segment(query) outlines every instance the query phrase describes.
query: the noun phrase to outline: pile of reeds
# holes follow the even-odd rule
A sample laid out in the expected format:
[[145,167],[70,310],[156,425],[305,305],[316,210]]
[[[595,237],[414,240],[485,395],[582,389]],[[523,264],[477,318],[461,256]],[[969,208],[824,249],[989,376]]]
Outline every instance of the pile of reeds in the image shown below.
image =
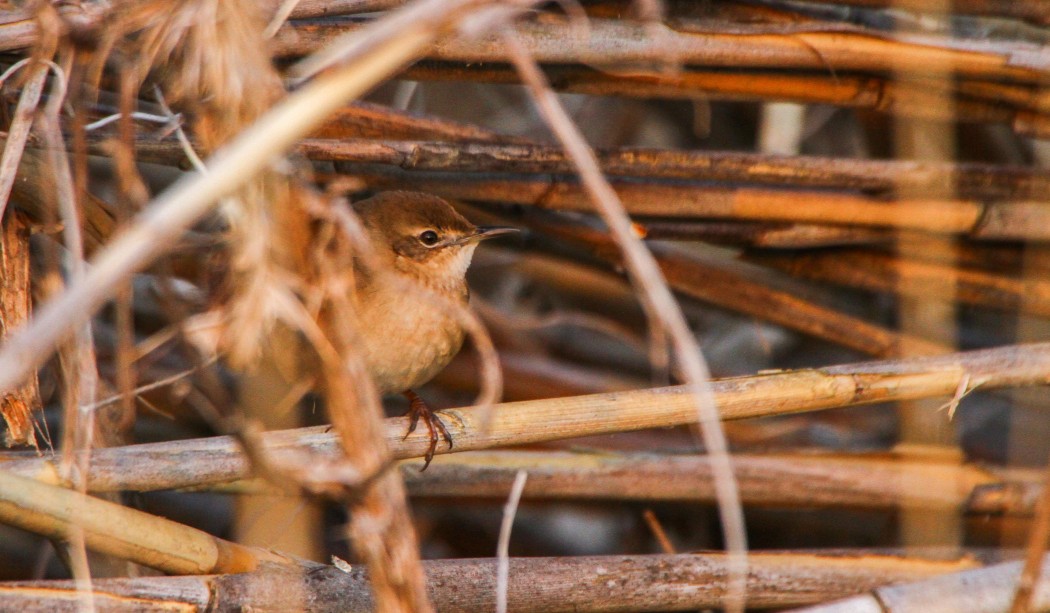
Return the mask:
[[[1050,395],[1050,150],[1040,139],[1050,137],[1050,4],[1043,2],[876,0],[590,0],[548,4],[514,0],[86,0],[76,3],[36,1],[0,8],[0,62],[5,129],[0,167],[0,406],[7,446],[0,463],[0,610],[623,611],[821,607],[821,611],[1032,611],[1050,608],[1049,574],[1040,568],[1050,531],[1050,488],[1045,487]],[[384,411],[354,345],[353,258],[367,250],[348,204],[387,188],[437,193],[474,220],[521,226],[522,238],[480,250],[473,265],[468,347],[423,393],[441,412],[454,442],[420,473],[429,439]]]

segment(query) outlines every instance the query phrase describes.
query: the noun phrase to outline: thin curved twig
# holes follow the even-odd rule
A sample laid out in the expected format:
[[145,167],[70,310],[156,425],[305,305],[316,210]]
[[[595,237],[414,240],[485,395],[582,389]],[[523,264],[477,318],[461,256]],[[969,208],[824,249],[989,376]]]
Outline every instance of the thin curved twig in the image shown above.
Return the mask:
[[511,30],[504,28],[502,38],[511,60],[529,91],[541,115],[569,154],[591,199],[623,253],[626,266],[632,280],[640,291],[640,297],[653,327],[662,327],[675,353],[683,378],[692,389],[703,439],[712,467],[729,562],[729,577],[725,608],[731,611],[743,611],[746,594],[747,565],[746,560],[747,542],[740,496],[730,462],[725,436],[708,382],[710,375],[697,343],[654,258],[637,236],[619,198],[602,174],[596,157],[551,90],[537,64]]
[[504,507],[497,547],[497,557],[498,561],[497,580],[496,609],[497,613],[506,613],[508,605],[509,561],[509,548],[511,531],[521,497],[529,474],[524,470],[519,470],[516,475],[507,502]]

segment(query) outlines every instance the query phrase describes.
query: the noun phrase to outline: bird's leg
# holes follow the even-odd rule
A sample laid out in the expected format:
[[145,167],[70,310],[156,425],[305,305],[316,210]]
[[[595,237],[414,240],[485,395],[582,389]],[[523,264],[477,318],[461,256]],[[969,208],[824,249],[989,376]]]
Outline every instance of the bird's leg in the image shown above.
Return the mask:
[[448,444],[450,450],[453,446],[453,441],[451,435],[440,418],[425,402],[420,396],[411,390],[407,390],[402,393],[410,402],[408,414],[410,422],[405,438],[415,431],[421,418],[428,428],[430,444],[424,457],[425,463],[420,472],[427,468],[432,460],[440,439],[438,433]]

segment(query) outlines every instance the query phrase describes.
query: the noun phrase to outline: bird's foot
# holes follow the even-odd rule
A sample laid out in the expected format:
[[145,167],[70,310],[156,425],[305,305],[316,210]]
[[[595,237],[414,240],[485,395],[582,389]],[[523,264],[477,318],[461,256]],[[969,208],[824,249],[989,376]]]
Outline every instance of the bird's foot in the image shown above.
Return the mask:
[[437,413],[430,408],[421,397],[411,390],[406,390],[403,394],[410,402],[408,414],[410,423],[404,439],[414,432],[420,420],[424,422],[428,429],[430,442],[424,457],[425,462],[420,471],[424,471],[430,464],[436,451],[440,439],[444,438],[451,450],[453,446],[453,439],[447,428]]

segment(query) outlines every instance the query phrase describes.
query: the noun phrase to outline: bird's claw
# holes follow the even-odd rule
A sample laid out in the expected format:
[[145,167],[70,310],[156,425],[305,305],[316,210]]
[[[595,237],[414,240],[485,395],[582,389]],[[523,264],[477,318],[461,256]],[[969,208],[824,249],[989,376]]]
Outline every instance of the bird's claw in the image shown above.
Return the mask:
[[425,471],[433,459],[439,442],[442,438],[447,442],[449,449],[453,449],[453,440],[449,431],[439,415],[428,406],[423,399],[413,392],[409,391],[405,393],[410,402],[408,415],[410,422],[403,440],[408,438],[416,429],[421,418],[427,427],[429,436],[429,444],[424,457],[425,462],[420,471]]

